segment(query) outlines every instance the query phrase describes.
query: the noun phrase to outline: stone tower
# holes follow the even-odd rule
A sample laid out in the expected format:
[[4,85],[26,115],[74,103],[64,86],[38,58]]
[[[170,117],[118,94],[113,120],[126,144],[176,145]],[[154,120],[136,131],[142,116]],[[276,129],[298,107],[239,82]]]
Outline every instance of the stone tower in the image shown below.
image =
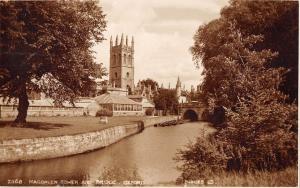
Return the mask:
[[119,44],[118,36],[116,36],[115,45],[113,45],[113,40],[111,36],[110,41],[110,59],[109,80],[110,84],[115,86],[117,88],[127,89],[132,92],[134,91],[134,38],[132,37],[131,43],[131,47],[128,43],[128,37],[126,36],[125,42],[122,33],[121,39]]
[[179,97],[181,96],[181,82],[179,76],[178,77],[176,85],[176,96]]

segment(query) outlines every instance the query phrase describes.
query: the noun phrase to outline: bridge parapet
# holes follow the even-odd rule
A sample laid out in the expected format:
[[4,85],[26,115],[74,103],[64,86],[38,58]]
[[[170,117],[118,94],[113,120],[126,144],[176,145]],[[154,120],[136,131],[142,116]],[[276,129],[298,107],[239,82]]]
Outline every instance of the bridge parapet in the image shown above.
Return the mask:
[[203,108],[205,105],[199,102],[197,103],[181,103],[179,106],[182,108]]
[[195,115],[197,118],[197,120],[203,120],[202,115],[206,107],[205,106],[205,105],[199,102],[193,102],[191,103],[184,103],[180,104],[180,112],[182,116],[183,119],[188,119],[195,120]]

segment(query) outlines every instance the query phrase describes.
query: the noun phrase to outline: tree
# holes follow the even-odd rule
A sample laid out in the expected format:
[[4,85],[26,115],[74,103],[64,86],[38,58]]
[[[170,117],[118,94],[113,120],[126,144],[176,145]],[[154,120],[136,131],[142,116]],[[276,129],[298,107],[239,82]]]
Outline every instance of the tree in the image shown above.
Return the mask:
[[[220,53],[229,56],[224,45],[232,39],[226,37],[230,34],[228,28],[226,23],[235,22],[236,26],[244,37],[252,34],[257,35],[262,35],[264,39],[262,42],[253,44],[252,50],[256,50],[269,49],[275,52],[279,52],[277,56],[273,58],[268,66],[275,67],[283,67],[290,70],[285,74],[285,78],[281,84],[280,88],[284,93],[289,95],[289,101],[291,102],[298,98],[298,37],[298,2],[276,1],[243,1],[233,0],[228,7],[225,7],[221,12],[221,18],[212,21],[206,25],[201,26],[198,30],[194,38],[195,40],[195,44],[192,48],[192,53],[197,65],[202,62],[205,69],[204,75],[206,75],[205,83],[202,86],[205,91],[212,93],[215,85],[221,84],[221,82],[223,75],[211,77],[206,73],[211,65],[207,63],[207,59],[215,56]],[[224,71],[225,78],[228,74]]]
[[164,89],[160,88],[158,92],[154,97],[154,101],[155,107],[157,110],[163,110],[165,114],[167,110],[168,110],[173,113],[177,113],[178,104],[178,100],[176,95],[176,91],[174,90]]
[[[103,67],[105,66],[101,63],[99,64],[95,64],[95,68],[94,66],[95,72],[95,78],[100,78],[100,80],[103,76],[107,76],[108,75],[106,67]],[[102,84],[104,84],[103,82]]]
[[148,78],[144,80],[140,80],[142,81],[140,83],[146,86],[149,86],[150,85],[152,90],[156,89],[154,88],[159,88],[158,83],[155,81],[149,78]]
[[1,9],[0,13],[1,23],[1,56],[0,70],[1,74],[0,87],[0,96],[6,98],[18,98],[18,115],[14,122],[21,124],[26,122],[27,111],[29,103],[27,93],[31,91],[44,92],[46,96],[54,98],[56,103],[60,104],[64,101],[70,101],[72,104],[76,97],[93,88],[94,83],[90,77],[95,75],[95,64],[91,49],[95,42],[100,42],[104,40],[103,33],[106,26],[105,17],[100,7],[93,1],[76,1],[72,2],[60,1],[26,2],[14,2],[10,1],[6,2],[1,1],[0,4]]
[[[205,175],[206,170],[213,171],[217,167],[210,161],[216,161],[219,169],[227,171],[232,170],[245,172],[259,170],[266,170],[270,171],[283,169],[290,166],[296,166],[298,157],[297,142],[297,133],[293,127],[297,126],[297,106],[293,103],[287,103],[288,96],[283,93],[280,89],[287,71],[287,68],[272,66],[273,60],[278,57],[278,52],[263,48],[258,48],[264,41],[265,37],[261,34],[243,32],[239,24],[235,19],[229,19],[222,14],[220,18],[200,27],[195,36],[195,43],[192,48],[192,52],[195,60],[199,63],[201,60],[205,69],[204,74],[204,81],[202,85],[202,90],[205,94],[206,102],[211,109],[218,107],[223,107],[226,116],[223,127],[217,129],[217,131],[211,135],[209,140],[205,139],[199,139],[193,144],[178,153],[178,159],[185,163],[181,166],[183,171],[182,178],[186,178]],[[232,5],[237,1],[232,1]],[[267,16],[262,13],[262,17]]]
[[283,67],[289,70],[284,77],[285,77],[280,87],[280,90],[289,95],[288,101],[291,102],[298,99],[298,50],[299,15],[298,17],[299,9],[299,5],[298,1],[265,1],[261,2],[255,1],[240,1],[234,0],[231,5],[222,11],[222,16],[230,21],[234,19],[243,35],[255,34],[256,35],[260,34],[264,36],[264,41],[254,46],[256,50],[267,49],[278,52],[278,56],[272,59],[270,66],[275,67]]

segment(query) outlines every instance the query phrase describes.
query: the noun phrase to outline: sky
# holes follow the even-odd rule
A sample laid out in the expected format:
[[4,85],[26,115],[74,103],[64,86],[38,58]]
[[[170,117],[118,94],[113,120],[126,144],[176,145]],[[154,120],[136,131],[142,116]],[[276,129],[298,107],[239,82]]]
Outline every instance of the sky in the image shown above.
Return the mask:
[[219,17],[221,9],[228,4],[228,0],[100,0],[100,5],[106,15],[107,27],[104,35],[107,40],[94,46],[95,55],[97,63],[103,63],[106,68],[109,69],[109,40],[111,35],[115,41],[116,35],[119,35],[119,42],[121,34],[128,35],[130,45],[131,36],[134,36],[135,48],[134,60],[135,72],[135,84],[140,80],[150,78],[167,87],[170,82],[171,88],[175,87],[178,75],[185,88],[190,90],[192,84],[195,86],[201,83],[201,74],[202,68],[197,69],[192,60],[192,56],[189,50],[193,43],[193,37],[199,26]]

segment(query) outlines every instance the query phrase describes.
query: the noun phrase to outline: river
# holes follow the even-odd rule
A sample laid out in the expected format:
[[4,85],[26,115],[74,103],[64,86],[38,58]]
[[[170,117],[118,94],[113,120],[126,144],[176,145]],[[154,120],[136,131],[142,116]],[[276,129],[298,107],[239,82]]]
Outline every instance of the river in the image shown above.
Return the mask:
[[214,130],[206,123],[200,122],[190,122],[181,125],[166,127],[151,127],[146,129],[140,133],[124,139],[112,145],[102,149],[82,154],[67,157],[45,160],[7,164],[0,164],[0,185],[7,185],[8,183],[14,185],[22,181],[21,185],[30,185],[28,180],[48,180],[50,183],[50,180],[78,180],[87,179],[94,181],[100,177],[104,168],[116,167],[122,169],[136,169],[146,185],[163,185],[175,181],[180,174],[176,167],[178,165],[173,159],[178,149],[183,148],[188,142],[193,140],[205,130],[206,135]]

